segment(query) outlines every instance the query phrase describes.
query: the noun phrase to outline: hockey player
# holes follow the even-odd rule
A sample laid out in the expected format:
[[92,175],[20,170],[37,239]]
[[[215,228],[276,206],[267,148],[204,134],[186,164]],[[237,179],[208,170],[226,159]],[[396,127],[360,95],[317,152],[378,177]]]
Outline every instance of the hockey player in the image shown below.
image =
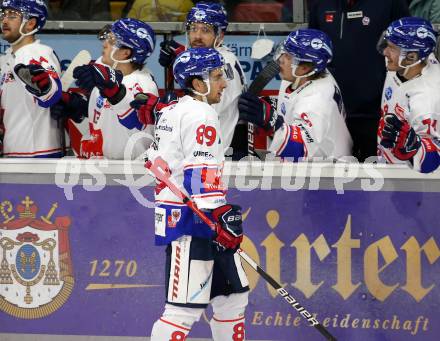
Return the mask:
[[187,94],[176,103],[161,110],[156,126],[154,142],[147,153],[147,159],[153,162],[161,157],[167,164],[173,182],[188,193],[200,208],[206,211],[219,226],[215,233],[204,223],[177,197],[160,181],[156,187],[155,232],[157,245],[167,245],[166,272],[166,300],[165,309],[161,317],[154,323],[151,335],[151,341],[176,340],[185,340],[194,322],[198,321],[208,302],[212,304],[214,315],[210,323],[214,341],[245,340],[244,312],[248,302],[248,282],[236,250],[242,240],[242,222],[240,207],[226,203],[225,192],[221,181],[224,156],[222,141],[220,136],[218,115],[212,105],[220,101],[227,83],[223,76],[224,59],[216,50],[211,48],[191,48],[178,56],[174,65],[174,77]]
[[440,66],[438,61],[432,53],[435,47],[437,33],[430,22],[420,18],[408,17],[393,22],[386,31],[383,39],[379,45],[380,52],[384,54],[388,71],[382,97],[382,116],[378,131],[379,146],[378,153],[385,158],[388,163],[398,163],[405,162],[415,170],[425,173],[433,172],[440,164],[439,147],[439,133],[437,128],[440,112]]
[[[210,2],[199,2],[191,9],[187,15],[186,22],[186,33],[189,46],[194,48],[205,47],[211,47],[216,49],[222,54],[226,64],[225,69],[230,74],[228,82],[220,103],[214,105],[215,110],[219,113],[220,124],[223,143],[226,151],[230,147],[233,137],[235,128],[237,124],[239,115],[237,106],[238,98],[244,89],[245,83],[244,73],[236,56],[226,47],[222,45],[226,29],[228,25],[227,16],[225,9],[221,4]],[[165,41],[160,44],[161,48],[159,62],[162,66],[166,68],[170,67],[178,54],[186,48],[173,40],[169,41]]]
[[57,122],[51,119],[49,107],[58,101],[61,95],[61,85],[59,77],[60,69],[59,61],[50,47],[43,45],[35,38],[35,34],[42,29],[45,24],[47,16],[47,9],[43,0],[6,0],[2,2],[0,16],[1,20],[2,36],[11,46],[0,59],[1,81],[0,79],[1,109],[3,113],[4,135],[3,145],[5,157],[61,157],[62,153]]
[[280,73],[283,80],[280,89],[277,104],[273,105],[251,93],[247,92],[242,95],[239,101],[240,117],[261,127],[266,130],[272,139],[268,149],[277,156],[292,158],[295,162],[302,158],[322,157],[327,158],[335,158],[351,155],[352,141],[344,120],[344,107],[339,89],[334,79],[326,68],[332,57],[332,47],[331,42],[326,34],[318,30],[310,29],[300,29],[290,33],[286,39],[275,57],[279,62],[281,69]]
[[[87,91],[91,91],[88,103],[88,115],[91,139],[81,141],[81,156],[85,158],[96,157],[104,157],[110,159],[136,158],[145,152],[151,142],[150,135],[153,129],[154,122],[144,120],[144,117],[139,117],[136,111],[130,107],[130,103],[138,93],[147,92],[158,96],[158,90],[151,74],[144,67],[144,63],[154,50],[155,44],[155,35],[150,25],[135,19],[125,18],[116,21],[99,37],[103,42],[102,59],[97,63],[77,67],[73,74],[79,87]],[[80,119],[85,99],[79,95],[71,93],[63,93],[63,100],[60,104],[65,108],[64,112],[70,117]],[[129,148],[130,155],[125,155],[127,143],[133,143]],[[132,136],[140,132],[149,134]]]

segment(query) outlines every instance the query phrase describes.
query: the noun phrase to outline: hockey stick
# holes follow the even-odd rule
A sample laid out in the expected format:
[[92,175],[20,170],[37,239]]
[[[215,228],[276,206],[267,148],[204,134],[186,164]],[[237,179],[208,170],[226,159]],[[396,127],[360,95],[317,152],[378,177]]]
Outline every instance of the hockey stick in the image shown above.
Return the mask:
[[[315,319],[313,315],[309,312],[290,294],[273,278],[266,272],[243,250],[240,247],[237,251],[240,256],[265,280],[283,297],[288,304],[292,307],[305,319],[323,335],[328,341],[337,341],[337,339]],[[145,167],[154,174],[157,179],[161,181],[178,197],[214,231],[216,230],[216,226],[204,212],[199,209],[194,201],[192,200],[185,194],[171,181],[170,177],[171,175],[166,162],[160,156],[153,161],[146,161]]]
[[280,68],[279,64],[275,61],[271,61],[266,65],[250,85],[248,89],[248,91],[254,94],[258,95],[271,80],[280,72]]
[[[87,119],[80,123],[77,123],[70,119],[67,119],[67,129],[69,134],[70,142],[71,147],[77,157],[80,155],[80,145],[82,137],[87,134],[88,130],[88,124]],[[90,53],[86,50],[82,50],[73,58],[68,68],[66,69],[61,78],[62,90],[67,91],[72,83],[74,82],[73,71],[77,66],[88,64],[92,60]],[[65,127],[65,122],[64,121],[62,127]],[[64,135],[64,129],[63,132]]]
[[[164,78],[165,94],[170,91],[173,91],[174,89],[174,80],[173,69],[172,65],[167,66],[169,67],[164,68]],[[168,41],[173,38],[171,34],[165,34],[164,39],[164,41]]]
[[[280,68],[279,64],[275,61],[271,61],[266,65],[250,85],[247,90],[247,91],[252,93],[258,95],[271,80],[280,72]],[[255,127],[253,123],[248,122],[248,152],[250,155],[257,156],[255,149],[254,140],[255,136],[254,131],[255,131]]]

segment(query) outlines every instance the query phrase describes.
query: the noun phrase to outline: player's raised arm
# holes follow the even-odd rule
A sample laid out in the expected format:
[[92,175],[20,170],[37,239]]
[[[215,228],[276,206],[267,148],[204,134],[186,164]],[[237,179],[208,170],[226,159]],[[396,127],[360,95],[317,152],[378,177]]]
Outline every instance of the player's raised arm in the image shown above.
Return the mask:
[[288,158],[297,161],[302,158],[320,157],[337,158],[342,156],[351,155],[351,138],[346,127],[342,99],[338,86],[326,68],[332,57],[332,45],[327,35],[321,31],[310,29],[300,29],[291,33],[285,40],[280,51],[275,57],[280,66],[282,80],[278,101],[274,101],[267,98],[260,98],[249,92],[244,93],[239,100],[240,118],[264,128],[272,139],[269,150],[277,156]]
[[379,153],[389,163],[406,163],[415,170],[424,173],[428,173],[437,169],[440,163],[439,146],[439,135],[437,127],[440,111],[440,101],[438,95],[440,91],[440,67],[439,62],[433,54],[438,34],[430,22],[421,18],[407,17],[391,23],[378,45],[379,51],[384,55],[388,70],[382,98],[382,116],[378,131]]
[[35,36],[44,26],[47,18],[47,9],[44,1],[34,0],[8,0],[1,3],[1,16],[2,36],[11,46],[0,60],[1,78],[10,80],[1,84],[1,106],[4,111],[5,134],[4,139],[4,157],[62,157],[61,141],[56,121],[51,118],[49,107],[58,102],[61,97],[60,67],[59,62],[52,49],[40,43]]
[[152,128],[155,120],[147,120],[146,116],[134,102],[136,94],[147,93],[153,96],[159,96],[157,86],[152,76],[145,67],[146,60],[154,50],[156,41],[155,34],[150,25],[135,19],[125,18],[116,21],[98,36],[104,46],[101,62],[77,67],[73,74],[79,87],[83,89],[91,91],[88,107],[91,139],[83,140],[81,156],[86,158],[95,157],[103,157],[113,159],[136,158],[145,152],[152,140]]

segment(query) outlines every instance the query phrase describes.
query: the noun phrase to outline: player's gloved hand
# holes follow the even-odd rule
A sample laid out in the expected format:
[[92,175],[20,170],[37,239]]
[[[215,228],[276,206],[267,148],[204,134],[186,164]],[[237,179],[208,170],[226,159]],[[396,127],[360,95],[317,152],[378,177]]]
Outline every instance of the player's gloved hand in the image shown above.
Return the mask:
[[26,84],[25,88],[33,95],[39,97],[46,95],[50,91],[51,87],[50,71],[46,70],[43,66],[34,64],[25,65],[23,64],[17,64],[14,68],[15,73],[17,74],[22,81]]
[[56,120],[65,118],[69,118],[76,122],[76,123],[80,123],[87,115],[88,109],[88,101],[87,97],[83,94],[78,92],[62,92],[61,100],[50,108],[51,117]]
[[145,125],[155,124],[156,118],[158,113],[164,108],[176,102],[178,98],[174,92],[168,92],[164,96],[160,98],[150,93],[139,93],[135,95],[134,100],[130,102],[130,106],[136,110],[140,121]]
[[122,72],[101,64],[91,64],[79,66],[73,70],[73,75],[76,80],[76,82],[79,87],[89,91],[94,87],[98,88],[102,97],[107,98],[112,105],[119,103],[124,97],[126,93],[125,87],[122,83],[123,76]]
[[243,238],[242,220],[241,207],[237,205],[226,204],[217,208],[212,211],[212,215],[216,224],[216,236],[214,240],[217,243],[221,246],[226,249],[234,249],[238,248]]
[[173,40],[167,40],[160,43],[160,47],[159,64],[165,68],[170,66],[173,64],[176,57],[178,55],[182,52],[185,51],[185,46],[180,44]]
[[244,92],[240,97],[238,102],[239,114],[239,118],[249,122],[253,123],[271,133],[275,132],[275,131],[281,127],[284,121],[283,117],[277,113],[275,106],[270,103],[271,99],[266,97],[267,98],[260,98],[256,95],[250,92]]
[[406,120],[401,120],[394,114],[386,114],[384,117],[384,125],[382,131],[382,138],[380,143],[383,147],[391,149],[394,156],[400,160],[406,161],[412,159],[417,152],[421,145],[421,140],[420,138]]

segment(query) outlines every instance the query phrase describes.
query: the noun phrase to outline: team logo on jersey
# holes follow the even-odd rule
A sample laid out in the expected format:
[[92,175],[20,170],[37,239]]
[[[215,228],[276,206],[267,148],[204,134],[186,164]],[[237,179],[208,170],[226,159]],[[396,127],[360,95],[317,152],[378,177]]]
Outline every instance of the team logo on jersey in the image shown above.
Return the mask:
[[181,216],[181,209],[171,209],[171,215],[169,215],[167,219],[168,221],[168,227],[173,228],[175,228],[177,224],[180,220]]
[[14,76],[12,72],[10,72],[3,74],[3,75],[0,82],[0,86],[4,84],[5,83],[9,83],[14,81],[15,80]]
[[284,115],[286,115],[286,107],[284,101],[281,105],[281,113]]
[[103,107],[104,103],[104,98],[100,96],[98,96],[96,101],[96,105],[98,109],[101,109]]
[[52,221],[52,217],[57,207],[55,202],[47,214],[37,219],[38,208],[27,195],[24,200],[16,206],[18,217],[13,214],[13,205],[8,199],[0,203],[0,211],[4,220],[0,224],[0,284],[2,288],[0,292],[0,310],[15,317],[25,319],[34,319],[44,317],[53,313],[65,303],[73,290],[74,282],[69,244],[68,232],[71,222],[70,217],[57,217]]
[[393,92],[391,87],[387,87],[385,90],[385,98],[389,101],[391,99],[392,95]]

